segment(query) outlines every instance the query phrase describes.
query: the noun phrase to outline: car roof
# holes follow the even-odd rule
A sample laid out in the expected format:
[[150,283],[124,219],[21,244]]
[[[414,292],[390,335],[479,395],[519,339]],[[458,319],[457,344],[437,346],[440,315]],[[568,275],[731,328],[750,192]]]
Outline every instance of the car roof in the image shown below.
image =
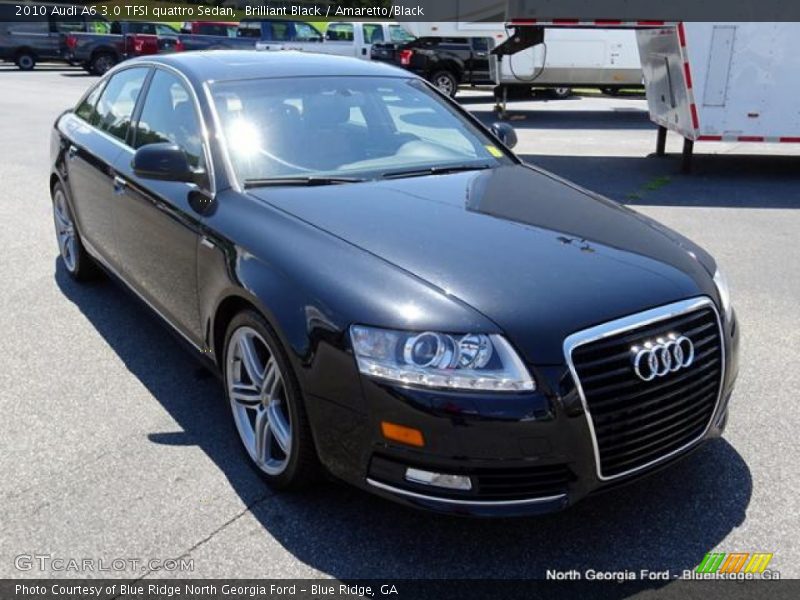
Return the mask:
[[146,56],[127,61],[129,65],[139,62],[162,64],[172,67],[180,71],[196,84],[213,81],[283,77],[347,76],[374,76],[415,78],[416,76],[405,70],[387,64],[353,58],[287,50],[276,51],[236,50],[211,50]]

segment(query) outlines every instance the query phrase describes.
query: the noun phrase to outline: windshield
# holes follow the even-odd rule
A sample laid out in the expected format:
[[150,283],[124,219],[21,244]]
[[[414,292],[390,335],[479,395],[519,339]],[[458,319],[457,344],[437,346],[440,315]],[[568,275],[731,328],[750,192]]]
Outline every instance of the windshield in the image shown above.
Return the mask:
[[212,85],[212,93],[234,169],[241,182],[274,178],[377,178],[414,170],[475,167],[486,168],[512,162],[497,146],[497,142],[471,123],[423,83],[413,79],[372,77],[306,77],[220,82]]

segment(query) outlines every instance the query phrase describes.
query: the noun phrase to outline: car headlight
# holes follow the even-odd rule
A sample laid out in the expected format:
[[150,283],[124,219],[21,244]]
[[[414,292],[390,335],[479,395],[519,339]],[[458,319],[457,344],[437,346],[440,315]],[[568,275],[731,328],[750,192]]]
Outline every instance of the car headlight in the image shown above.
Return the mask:
[[408,385],[450,389],[481,391],[531,391],[536,389],[535,383],[522,361],[508,342],[502,336],[469,333],[457,335],[430,331],[420,332],[407,332],[354,325],[350,330],[355,355],[360,372],[369,376]]
[[732,309],[730,292],[727,279],[723,273],[717,267],[713,280],[717,288],[719,294],[723,312],[726,322],[730,321],[732,317]]

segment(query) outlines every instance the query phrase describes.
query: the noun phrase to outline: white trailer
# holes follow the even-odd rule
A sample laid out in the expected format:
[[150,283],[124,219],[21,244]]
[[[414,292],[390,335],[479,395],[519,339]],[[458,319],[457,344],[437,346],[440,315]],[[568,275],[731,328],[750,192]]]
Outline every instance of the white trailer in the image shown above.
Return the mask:
[[[535,86],[568,90],[573,87],[595,87],[608,91],[614,91],[624,87],[637,87],[642,85],[642,72],[635,32],[631,30],[557,27],[545,29],[543,42],[502,59],[490,61],[490,77],[502,89],[511,93],[528,91]],[[508,39],[509,31],[503,22],[458,22],[402,22],[401,26],[414,36],[439,38],[478,37],[491,38],[497,47]]]
[[656,153],[663,154],[667,129],[684,136],[684,169],[689,169],[694,141],[720,141],[794,143],[800,142],[800,114],[797,97],[800,92],[800,22],[686,22],[670,27],[638,30],[637,34],[644,73],[650,119],[660,126]]
[[[619,21],[613,26],[636,30],[650,119],[659,126],[656,149],[658,155],[664,155],[667,130],[673,131],[683,136],[683,171],[690,171],[694,142],[701,141],[800,143],[800,112],[797,107],[797,95],[800,90],[800,22],[659,22],[649,21],[627,22]],[[541,41],[540,29],[560,26],[559,21],[520,21],[510,23],[516,30],[515,42],[495,51],[515,53]],[[609,21],[584,21],[571,23],[570,27],[609,28]]]
[[549,28],[544,31],[544,39],[542,43],[495,62],[497,71],[494,78],[500,85],[521,86],[595,87],[606,90],[617,90],[624,87],[637,87],[642,85],[642,71],[635,32],[630,30],[606,29]]

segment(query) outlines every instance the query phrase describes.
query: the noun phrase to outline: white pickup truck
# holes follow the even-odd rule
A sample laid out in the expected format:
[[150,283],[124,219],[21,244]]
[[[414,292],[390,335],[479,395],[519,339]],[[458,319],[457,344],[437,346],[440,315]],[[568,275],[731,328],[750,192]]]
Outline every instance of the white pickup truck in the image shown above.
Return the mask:
[[[296,50],[353,57],[370,60],[371,48],[374,43],[396,43],[401,44],[411,41],[415,38],[408,33],[398,23],[380,22],[343,22],[337,21],[329,24],[325,34],[321,34],[310,39],[307,35],[290,39],[262,39],[256,43],[256,50]],[[288,27],[284,30],[290,32],[297,28]],[[282,37],[272,35],[273,38]],[[287,38],[293,38],[287,34]]]

